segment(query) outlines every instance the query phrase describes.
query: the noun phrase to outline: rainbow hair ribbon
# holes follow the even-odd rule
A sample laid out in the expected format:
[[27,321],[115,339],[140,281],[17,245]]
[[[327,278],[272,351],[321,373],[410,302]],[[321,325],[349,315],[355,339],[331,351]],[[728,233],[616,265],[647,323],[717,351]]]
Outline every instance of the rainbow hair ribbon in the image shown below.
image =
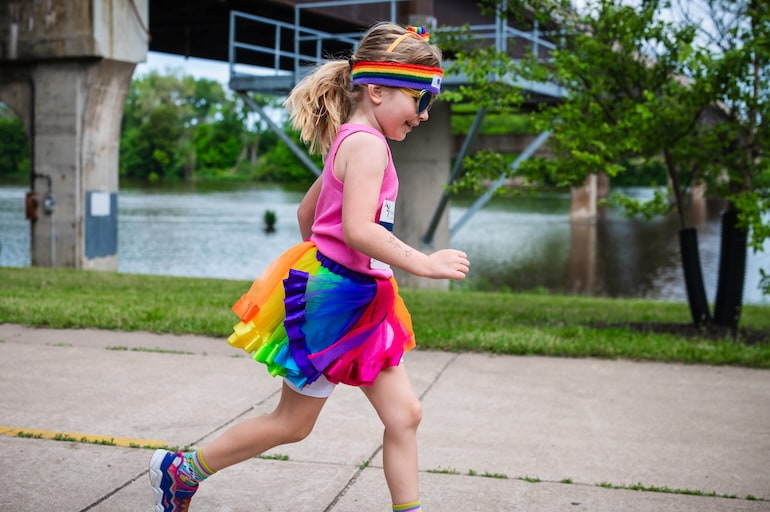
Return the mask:
[[[427,66],[389,61],[361,61],[352,63],[351,73],[353,85],[366,84],[373,84],[394,87],[403,87],[418,90],[427,90],[434,95],[439,95],[444,71],[438,67]],[[391,53],[395,47],[408,37],[415,37],[427,42],[430,36],[424,27],[411,27],[406,27],[407,32],[398,37],[386,51]]]
[[412,32],[420,36],[424,41],[429,41],[430,35],[425,26],[407,26],[406,29],[407,31]]

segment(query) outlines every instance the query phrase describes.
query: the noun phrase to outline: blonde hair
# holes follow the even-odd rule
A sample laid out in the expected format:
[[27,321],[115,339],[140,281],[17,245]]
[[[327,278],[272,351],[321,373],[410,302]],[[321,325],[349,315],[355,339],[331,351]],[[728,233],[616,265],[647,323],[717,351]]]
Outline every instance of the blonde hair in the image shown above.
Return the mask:
[[387,22],[382,22],[371,27],[363,36],[358,48],[350,60],[334,60],[326,61],[305,77],[294,87],[284,104],[288,111],[293,127],[300,131],[301,140],[309,145],[310,152],[326,155],[341,124],[348,120],[352,114],[363,85],[352,86],[351,69],[353,63],[360,61],[386,61],[427,66],[440,67],[442,58],[440,50],[418,37],[405,37],[390,52],[386,51],[398,38],[407,33],[406,28]]

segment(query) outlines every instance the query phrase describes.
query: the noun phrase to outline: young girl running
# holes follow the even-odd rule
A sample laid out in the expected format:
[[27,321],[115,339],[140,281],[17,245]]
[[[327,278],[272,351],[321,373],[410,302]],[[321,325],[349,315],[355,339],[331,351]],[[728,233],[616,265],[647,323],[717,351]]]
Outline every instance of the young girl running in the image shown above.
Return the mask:
[[440,50],[428,43],[425,29],[382,23],[367,30],[351,60],[329,60],[296,85],[285,103],[293,122],[312,151],[319,151],[326,158],[322,176],[309,188],[297,211],[303,242],[291,248],[271,264],[232,308],[241,319],[228,341],[266,365],[270,373],[284,378],[280,401],[272,413],[236,424],[207,446],[187,454],[156,450],[149,465],[157,512],[186,511],[199,483],[219,470],[254,457],[274,447],[302,440],[310,433],[327,398],[339,382],[360,387],[384,424],[383,465],[394,511],[420,511],[416,433],[422,409],[402,363],[403,352],[415,347],[411,320],[398,291],[390,265],[415,275],[438,279],[464,279],[470,265],[465,253],[450,248],[427,255],[409,246],[392,234],[398,181],[387,139],[402,141],[412,129],[428,119],[428,109],[440,90],[442,75]]

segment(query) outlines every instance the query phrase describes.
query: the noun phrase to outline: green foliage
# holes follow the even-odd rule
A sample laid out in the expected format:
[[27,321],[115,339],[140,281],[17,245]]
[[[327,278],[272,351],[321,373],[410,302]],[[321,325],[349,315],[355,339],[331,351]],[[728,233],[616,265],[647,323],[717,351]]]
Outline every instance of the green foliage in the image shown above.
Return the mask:
[[227,103],[221,107],[221,117],[210,122],[198,125],[193,136],[193,145],[195,152],[197,165],[211,173],[232,168],[237,161],[243,146],[244,125],[245,115],[235,109],[235,104]]
[[[667,210],[670,202],[677,210],[683,228],[689,226],[688,194],[694,187],[705,186],[709,195],[725,198],[738,210],[740,222],[750,233],[749,245],[759,251],[770,233],[766,220],[770,207],[769,149],[770,131],[765,128],[770,115],[770,44],[770,4],[758,0],[671,2],[667,0],[646,0],[632,4],[619,0],[589,0],[581,11],[575,11],[567,0],[510,0],[505,3],[481,0],[482,10],[515,19],[524,30],[533,23],[522,14],[531,12],[544,27],[548,27],[559,49],[543,60],[527,57],[517,61],[502,52],[479,49],[463,30],[445,38],[450,42],[464,40],[468,49],[454,49],[458,61],[452,69],[464,73],[472,83],[449,98],[470,101],[476,94],[476,104],[514,109],[523,96],[511,85],[507,91],[502,87],[513,78],[559,85],[565,92],[564,101],[544,105],[534,114],[535,131],[551,131],[547,156],[530,158],[517,170],[526,183],[567,187],[582,184],[588,175],[602,171],[613,178],[634,174],[625,181],[635,184],[669,184],[668,198],[660,194],[646,205],[632,198],[613,197],[612,201],[627,208],[628,213],[648,216]],[[493,155],[480,154],[477,164],[467,162],[470,173],[483,173],[500,162]],[[465,181],[473,186],[482,181],[471,176]]]
[[516,66],[516,62],[506,53],[491,46],[488,40],[478,39],[468,25],[454,29],[443,29],[435,34],[436,42],[452,59],[445,71],[447,75],[452,74],[466,77],[467,84],[442,92],[441,99],[454,104],[469,106],[473,112],[482,106],[502,118],[519,112],[523,97],[520,89],[511,86],[508,80]]
[[651,159],[633,159],[619,162],[624,169],[612,177],[612,185],[618,187],[641,186],[645,187],[661,185],[667,183],[667,172],[663,163],[657,158]]
[[30,149],[27,135],[22,122],[5,104],[0,103],[0,176],[23,176],[28,174],[30,170]]
[[770,211],[770,189],[763,190],[751,190],[738,192],[730,196],[732,203],[737,207],[739,214],[738,220],[740,225],[751,230],[751,236],[749,242],[749,246],[755,251],[762,251],[763,247],[762,244],[770,235],[770,224],[763,222],[763,216],[767,218],[767,212]]
[[[286,144],[275,140],[270,149],[265,152],[256,169],[254,176],[261,181],[286,182],[308,181],[315,177],[309,170],[302,165]],[[300,140],[299,133],[287,124],[284,128],[285,133],[300,147],[303,145]],[[320,169],[323,165],[322,158],[318,155],[307,155]],[[271,135],[277,140],[277,135]]]
[[[528,134],[532,133],[534,129],[529,115],[521,113],[508,113],[504,114],[492,113],[487,113],[484,118],[480,132],[483,134]],[[450,119],[451,125],[451,131],[453,135],[464,135],[469,132],[477,107],[471,104],[452,104],[452,114]]]
[[145,180],[155,180],[163,178],[178,178],[184,176],[184,163],[190,160],[189,147],[184,141],[191,139],[192,132],[203,116],[200,110],[206,102],[194,97],[194,81],[190,78],[184,78],[175,73],[162,75],[154,71],[147,75],[133,80],[125,104],[120,145],[120,156],[119,167],[121,177]]
[[[714,98],[697,93],[695,88],[672,78],[684,75],[688,62],[682,58],[682,49],[690,47],[694,34],[691,27],[675,28],[656,18],[657,2],[646,2],[639,8],[603,1],[596,8],[595,17],[587,16],[580,19],[586,30],[573,32],[563,49],[553,53],[554,61],[547,79],[561,85],[567,92],[566,101],[543,111],[538,120],[540,129],[552,129],[551,148],[556,158],[546,161],[555,182],[573,185],[581,184],[587,175],[601,170],[612,176],[625,171],[622,162],[634,157],[649,160],[658,156],[661,151],[681,143],[691,135],[694,123]],[[545,72],[541,64],[529,63],[529,68],[522,69],[539,77]]]
[[488,182],[496,180],[498,177],[505,174],[512,159],[510,155],[506,155],[490,150],[481,150],[474,154],[465,158],[463,162],[463,167],[465,170],[465,174],[448,188],[450,191],[459,192],[465,190],[471,190],[475,192],[481,192],[486,187]]
[[[154,71],[133,80],[126,100],[120,145],[120,176],[126,178],[150,181],[213,178],[262,179],[287,181],[306,180],[308,173],[288,149],[259,121],[255,122],[240,97],[233,97],[216,81],[183,76],[179,72],[171,70],[163,74]],[[269,106],[275,101],[264,97],[256,97],[261,106]]]
[[768,204],[757,187],[768,166],[766,133],[758,128],[770,113],[765,98],[770,84],[770,50],[765,43],[770,27],[768,8],[755,1],[711,2],[705,12],[716,24],[699,14],[697,2],[687,5],[673,18],[667,14],[668,1],[649,0],[632,7],[617,1],[601,0],[589,2],[585,14],[566,27],[570,33],[563,50],[555,53],[553,65],[542,66],[536,71],[553,70],[549,77],[567,89],[567,101],[542,113],[540,127],[553,129],[552,146],[557,158],[550,162],[550,172],[565,181],[580,182],[587,174],[604,169],[611,175],[624,170],[617,164],[629,159],[664,163],[680,216],[687,225],[686,194],[692,188],[703,183],[710,194],[730,199],[740,212],[745,226],[752,230],[752,245],[759,248],[768,234],[761,221],[762,212],[768,212]]
[[760,273],[761,277],[759,285],[762,290],[764,294],[770,294],[770,273],[767,273],[764,269],[760,269]]
[[617,192],[613,192],[605,203],[620,207],[625,214],[632,217],[637,216],[649,220],[657,216],[662,215],[670,210],[670,206],[667,193],[662,188],[656,188],[652,199],[645,201],[631,198],[623,194]]

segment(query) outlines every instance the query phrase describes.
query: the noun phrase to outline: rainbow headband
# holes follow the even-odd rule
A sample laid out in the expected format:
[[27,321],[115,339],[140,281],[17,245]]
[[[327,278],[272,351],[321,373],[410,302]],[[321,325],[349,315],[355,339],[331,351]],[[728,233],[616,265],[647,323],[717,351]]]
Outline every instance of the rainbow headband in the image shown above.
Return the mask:
[[[362,61],[352,63],[351,73],[353,85],[366,84],[374,84],[395,87],[402,87],[419,90],[427,90],[434,95],[439,95],[443,73],[443,69],[436,67],[401,63],[389,61]],[[386,51],[389,53],[407,37],[414,37],[427,42],[430,36],[424,27],[406,27],[407,31],[395,40]]]
[[384,61],[362,61],[352,64],[352,81],[353,85],[364,84],[374,84],[395,87],[402,87],[419,90],[426,90],[435,95],[439,95],[443,73],[443,69],[435,67]]

